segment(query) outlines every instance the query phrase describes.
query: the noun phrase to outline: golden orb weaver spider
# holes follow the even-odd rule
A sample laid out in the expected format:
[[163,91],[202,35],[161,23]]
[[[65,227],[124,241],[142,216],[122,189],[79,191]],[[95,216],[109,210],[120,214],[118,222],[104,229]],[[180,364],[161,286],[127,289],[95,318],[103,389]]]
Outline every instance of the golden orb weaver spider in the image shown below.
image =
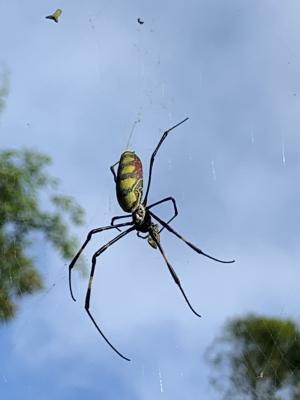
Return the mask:
[[[126,151],[122,153],[119,161],[110,167],[112,173],[116,184],[116,193],[119,204],[124,211],[131,214],[113,217],[110,225],[94,229],[89,232],[85,241],[82,246],[69,265],[69,284],[71,296],[74,301],[76,300],[73,294],[71,283],[71,271],[82,252],[94,234],[107,230],[114,229],[129,226],[127,230],[123,231],[117,236],[101,247],[92,257],[92,264],[88,286],[85,301],[85,309],[99,333],[108,344],[119,356],[128,361],[130,360],[118,351],[107,338],[103,333],[89,310],[90,306],[90,299],[93,279],[97,257],[115,243],[129,233],[135,230],[138,236],[144,239],[148,239],[148,243],[154,248],[158,248],[165,262],[172,277],[179,288],[186,302],[191,310],[196,316],[201,317],[193,308],[188,299],[181,285],[179,278],[168,260],[162,247],[160,240],[160,234],[163,229],[166,229],[177,237],[198,253],[215,261],[223,263],[231,263],[235,260],[228,261],[224,261],[211,256],[205,253],[200,249],[177,233],[169,224],[178,214],[176,202],[173,197],[168,197],[147,206],[147,203],[155,157],[161,145],[171,131],[188,120],[188,118],[184,119],[164,132],[160,140],[151,157],[150,162],[148,182],[145,196],[142,201],[143,189],[143,179],[142,164],[138,156],[133,151]],[[174,209],[174,215],[166,222],[153,213],[150,209],[160,204],[168,201],[172,202]],[[132,217],[132,221],[123,223],[115,224],[115,220]],[[159,229],[159,225],[152,222],[152,218],[158,222],[163,228]],[[119,163],[118,171],[116,175],[114,168]],[[144,232],[147,236],[140,236]]]

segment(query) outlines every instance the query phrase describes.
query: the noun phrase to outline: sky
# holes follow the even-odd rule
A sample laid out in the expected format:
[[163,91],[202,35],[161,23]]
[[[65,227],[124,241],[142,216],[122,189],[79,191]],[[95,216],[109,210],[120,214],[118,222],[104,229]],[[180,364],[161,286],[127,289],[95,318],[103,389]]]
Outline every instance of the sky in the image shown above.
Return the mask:
[[[164,130],[189,116],[188,121],[170,133],[156,157],[149,200],[153,202],[168,196],[176,197],[179,214],[172,224],[177,231],[211,255],[223,259],[236,259],[234,264],[220,264],[202,257],[167,232],[162,233],[162,244],[194,308],[202,315],[201,320],[191,313],[159,254],[133,233],[110,248],[98,260],[91,301],[92,314],[113,344],[132,361],[128,363],[117,356],[100,337],[83,309],[87,278],[74,270],[73,278],[76,303],[70,298],[67,276],[68,265],[43,238],[38,238],[31,251],[45,279],[47,291],[22,299],[16,320],[0,327],[0,394],[7,400],[20,398],[24,400],[121,398],[134,400],[198,398],[220,399],[209,383],[212,370],[206,360],[206,350],[228,319],[252,313],[299,321],[298,299],[299,271],[299,156],[300,48],[299,5],[297,1],[246,0],[134,1],[107,0],[99,1],[22,1],[0,1],[0,66],[9,83],[9,94],[0,117],[0,148],[30,148],[49,154],[54,162],[48,171],[59,178],[61,192],[72,196],[86,209],[85,225],[74,231],[82,242],[90,229],[109,224],[112,216],[122,214],[115,195],[114,181],[109,169],[126,149],[134,150],[142,160],[146,180],[150,157]],[[84,254],[88,265],[93,253],[115,235],[111,232],[96,235]],[[64,10],[58,24],[44,18],[57,8]],[[169,204],[155,210],[165,221],[172,214]],[[139,17],[145,22],[142,26],[136,22]]]

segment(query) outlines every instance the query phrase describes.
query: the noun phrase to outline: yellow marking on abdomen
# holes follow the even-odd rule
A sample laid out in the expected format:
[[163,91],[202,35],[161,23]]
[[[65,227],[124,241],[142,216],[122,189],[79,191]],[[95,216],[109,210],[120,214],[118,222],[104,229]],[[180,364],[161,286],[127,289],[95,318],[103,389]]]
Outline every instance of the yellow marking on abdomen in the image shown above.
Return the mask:
[[132,152],[126,151],[121,155],[116,186],[118,201],[123,210],[127,212],[133,212],[141,201],[143,187],[143,183],[142,166],[140,160],[136,154]]
[[134,164],[130,164],[122,166],[122,176],[123,174],[127,174],[131,173],[130,174],[135,172],[135,168]]
[[129,177],[128,178],[122,179],[120,181],[120,188],[122,191],[125,190],[132,189],[136,183],[138,179]]

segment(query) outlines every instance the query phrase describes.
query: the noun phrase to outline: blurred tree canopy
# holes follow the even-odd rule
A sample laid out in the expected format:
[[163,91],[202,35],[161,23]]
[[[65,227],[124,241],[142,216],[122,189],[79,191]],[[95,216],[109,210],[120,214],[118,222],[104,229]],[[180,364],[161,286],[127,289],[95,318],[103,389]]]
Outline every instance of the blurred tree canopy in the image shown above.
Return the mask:
[[231,320],[226,324],[223,334],[214,341],[207,352],[208,360],[214,370],[214,375],[211,381],[215,388],[223,393],[223,399],[284,400],[282,399],[300,400],[300,331],[296,324],[292,321],[252,315],[248,315],[244,318]]
[[[42,276],[38,269],[30,252],[30,247],[36,233],[42,233],[47,241],[51,242],[64,259],[70,259],[75,253],[76,239],[69,234],[68,223],[78,225],[83,223],[83,209],[70,197],[57,194],[58,181],[47,174],[44,170],[51,161],[48,156],[32,150],[9,150],[0,152],[0,321],[8,320],[14,316],[17,310],[16,299],[43,288]],[[48,204],[48,211],[41,209],[41,195],[43,195],[43,203]]]
[[9,92],[9,74],[8,70],[4,70],[0,71],[0,112],[2,111],[5,106],[5,97],[7,97]]

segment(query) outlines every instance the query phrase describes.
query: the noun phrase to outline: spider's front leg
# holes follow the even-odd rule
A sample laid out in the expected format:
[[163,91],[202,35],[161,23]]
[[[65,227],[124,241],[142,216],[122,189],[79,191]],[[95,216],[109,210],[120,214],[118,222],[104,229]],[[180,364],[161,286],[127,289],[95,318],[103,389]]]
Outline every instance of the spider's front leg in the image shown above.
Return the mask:
[[173,126],[164,132],[157,146],[151,156],[150,163],[149,172],[148,183],[144,200],[143,201],[143,205],[146,206],[147,204],[148,196],[150,188],[152,176],[152,171],[155,158],[156,155],[159,149],[163,142],[171,131],[176,128],[180,125],[188,120],[188,118],[185,118],[185,119]]

